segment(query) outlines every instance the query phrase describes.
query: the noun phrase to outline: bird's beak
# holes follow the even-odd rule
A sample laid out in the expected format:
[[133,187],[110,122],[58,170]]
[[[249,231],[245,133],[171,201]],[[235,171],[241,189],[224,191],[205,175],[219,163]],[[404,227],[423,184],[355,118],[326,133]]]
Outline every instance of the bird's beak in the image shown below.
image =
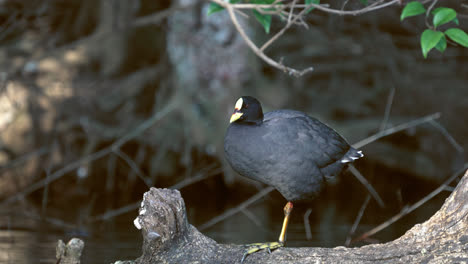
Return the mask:
[[232,115],[230,119],[230,123],[232,123],[239,119],[243,114],[242,112],[238,112],[240,111],[236,109],[234,113]]

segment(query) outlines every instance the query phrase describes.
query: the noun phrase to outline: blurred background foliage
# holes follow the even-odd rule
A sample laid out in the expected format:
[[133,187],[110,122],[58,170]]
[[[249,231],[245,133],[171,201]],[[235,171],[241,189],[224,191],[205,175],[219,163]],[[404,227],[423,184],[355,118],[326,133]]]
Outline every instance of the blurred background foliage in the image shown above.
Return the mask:
[[[314,67],[314,71],[300,78],[289,76],[265,64],[251,52],[232,25],[225,11],[207,16],[208,2],[199,1],[51,0],[46,1],[6,0],[0,2],[0,196],[2,202],[0,224],[1,230],[39,230],[45,220],[45,230],[53,229],[59,237],[77,235],[87,237],[92,247],[99,247],[104,261],[127,257],[134,258],[139,255],[139,236],[131,223],[143,193],[151,186],[180,188],[187,204],[189,221],[197,227],[258,192],[264,186],[238,176],[226,165],[223,156],[223,138],[234,103],[242,94],[258,97],[266,110],[289,108],[304,111],[334,127],[352,144],[385,128],[440,111],[441,119],[387,137],[364,147],[365,158],[356,165],[383,197],[387,205],[384,211],[371,202],[369,216],[361,230],[366,230],[423,196],[467,161],[468,127],[468,49],[450,43],[444,54],[432,51],[426,60],[421,54],[419,36],[426,27],[424,19],[408,18],[400,23],[401,6],[393,6],[359,16],[337,16],[314,10],[305,19],[310,28],[291,27],[267,52],[271,57],[298,68]],[[332,246],[341,245],[366,195],[365,189],[351,176],[345,175],[342,183],[313,204],[314,244],[305,242],[300,208],[290,235],[291,244]],[[209,228],[205,231],[219,242],[258,242],[252,240],[275,239],[284,202],[277,192],[267,196],[249,212]],[[407,218],[402,227],[388,230],[377,242],[396,238],[410,226],[423,220],[437,209],[437,203],[423,212]],[[248,34],[261,44],[271,36],[250,16],[241,21]],[[444,1],[444,5],[457,11],[460,27],[466,31],[468,27],[468,8],[457,1]],[[133,210],[122,210],[128,218],[116,218],[108,213],[130,204]],[[273,17],[270,32],[277,32],[285,24]],[[346,9],[362,8],[363,2],[346,0]],[[341,8],[343,1],[327,1],[333,8]],[[38,238],[40,243],[54,243],[49,240]],[[388,121],[384,118],[386,109],[390,109]],[[16,248],[7,242],[4,248]]]

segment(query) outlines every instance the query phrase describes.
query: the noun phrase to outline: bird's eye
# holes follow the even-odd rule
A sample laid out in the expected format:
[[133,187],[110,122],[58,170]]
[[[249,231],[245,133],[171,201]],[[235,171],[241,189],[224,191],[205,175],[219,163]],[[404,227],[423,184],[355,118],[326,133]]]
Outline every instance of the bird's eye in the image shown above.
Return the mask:
[[250,106],[247,104],[245,104],[243,108],[248,108]]

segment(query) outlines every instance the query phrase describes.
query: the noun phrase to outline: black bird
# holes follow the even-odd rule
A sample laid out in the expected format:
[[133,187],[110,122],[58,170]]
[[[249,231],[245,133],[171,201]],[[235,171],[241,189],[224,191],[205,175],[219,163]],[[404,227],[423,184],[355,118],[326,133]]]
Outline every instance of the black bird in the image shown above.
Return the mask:
[[237,100],[224,141],[224,148],[227,159],[233,169],[243,176],[259,181],[276,188],[288,201],[284,209],[285,216],[280,236],[278,242],[251,244],[249,249],[245,253],[241,261],[249,254],[265,248],[269,250],[284,246],[289,218],[294,202],[315,199],[327,183],[335,182],[337,177],[347,164],[363,156],[362,152],[353,148],[334,130],[326,125],[302,112],[291,110],[277,110],[263,114],[260,102],[255,98],[248,96],[244,96]]

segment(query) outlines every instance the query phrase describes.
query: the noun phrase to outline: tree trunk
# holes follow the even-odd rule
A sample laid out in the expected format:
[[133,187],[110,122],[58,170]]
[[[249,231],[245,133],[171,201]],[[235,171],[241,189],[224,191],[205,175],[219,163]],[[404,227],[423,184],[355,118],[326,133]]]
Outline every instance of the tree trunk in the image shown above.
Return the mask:
[[[446,200],[442,208],[426,222],[416,225],[401,237],[388,243],[368,245],[358,248],[347,248],[343,247],[329,248],[281,248],[274,251],[270,254],[264,251],[250,255],[246,258],[245,263],[458,263],[468,261],[468,170],[455,190]],[[151,188],[149,192],[145,193],[139,215],[135,221],[135,225],[143,231],[144,242],[142,256],[135,263],[239,263],[241,259],[245,248],[240,245],[219,244],[202,234],[187,221],[185,206],[184,202],[177,190]]]

